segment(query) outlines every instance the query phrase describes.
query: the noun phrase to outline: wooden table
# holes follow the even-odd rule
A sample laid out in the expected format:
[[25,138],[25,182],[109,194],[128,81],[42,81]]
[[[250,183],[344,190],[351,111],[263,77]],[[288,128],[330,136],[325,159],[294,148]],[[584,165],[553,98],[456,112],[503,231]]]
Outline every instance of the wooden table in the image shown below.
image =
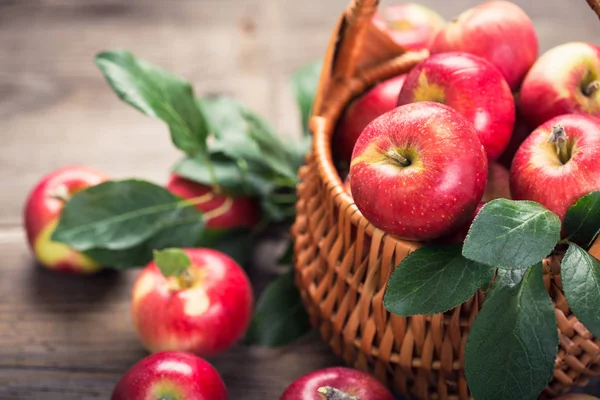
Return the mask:
[[[100,169],[115,178],[138,177],[165,183],[169,168],[179,155],[172,147],[165,126],[142,115],[117,100],[92,62],[95,54],[104,49],[123,47],[192,81],[199,95],[218,92],[234,95],[265,116],[286,135],[299,136],[299,121],[287,78],[296,67],[322,56],[335,20],[348,1],[342,0],[0,0],[0,188],[0,255],[0,400],[24,399],[63,400],[107,399],[117,379],[132,365],[146,354],[136,339],[129,317],[129,291],[138,270],[119,273],[109,271],[93,277],[66,276],[45,271],[35,264],[25,244],[21,213],[26,193],[44,173],[66,164],[83,163]],[[276,399],[290,382],[306,372],[341,363],[314,334],[287,347],[276,349],[237,347],[211,360],[221,373],[229,389],[231,399]],[[531,15],[540,34],[541,50],[571,40],[594,40],[600,33],[600,24],[582,0],[517,1]],[[258,261],[250,272],[258,292],[273,275],[277,244],[267,239],[256,252]],[[447,19],[478,1],[470,0],[431,0],[421,2],[438,10]],[[600,394],[600,389],[589,387],[587,392]]]

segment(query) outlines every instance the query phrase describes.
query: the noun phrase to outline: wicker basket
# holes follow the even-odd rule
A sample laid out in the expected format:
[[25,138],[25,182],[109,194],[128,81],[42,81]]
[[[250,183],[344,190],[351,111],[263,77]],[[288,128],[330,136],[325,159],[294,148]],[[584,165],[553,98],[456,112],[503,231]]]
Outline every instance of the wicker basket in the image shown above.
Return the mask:
[[[311,129],[314,135],[314,146],[299,174],[297,218],[292,230],[295,240],[296,281],[313,324],[327,343],[351,366],[368,371],[392,387],[396,392],[413,396],[419,399],[471,399],[464,373],[464,351],[467,335],[484,299],[484,294],[480,292],[459,307],[439,315],[422,315],[405,318],[389,314],[382,304],[387,280],[395,266],[420,244],[397,239],[376,228],[363,217],[344,188],[332,161],[330,139],[336,122],[347,102],[376,82],[407,71],[428,55],[426,51],[418,53],[405,52],[369,22],[377,6],[378,0],[354,0],[338,21],[326,55],[311,119]],[[550,398],[566,391],[571,387],[585,385],[590,377],[600,373],[600,343],[571,313],[562,292],[559,273],[560,261],[554,257],[544,261],[544,280],[555,304],[560,340],[560,344],[553,378],[541,397]],[[600,259],[600,239],[589,251]]]

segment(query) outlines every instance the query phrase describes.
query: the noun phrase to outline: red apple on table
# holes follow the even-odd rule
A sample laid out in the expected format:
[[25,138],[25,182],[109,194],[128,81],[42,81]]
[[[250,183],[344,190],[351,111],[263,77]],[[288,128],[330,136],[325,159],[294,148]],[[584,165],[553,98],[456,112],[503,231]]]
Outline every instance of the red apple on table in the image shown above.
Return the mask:
[[462,13],[456,18],[441,29],[432,42],[430,49],[432,54],[446,52],[464,51],[485,58],[499,69],[513,91],[517,90],[527,72],[536,59],[538,52],[538,40],[532,21],[520,7],[510,1],[486,1]]
[[600,47],[588,43],[578,42],[572,42],[555,47],[547,51],[537,60],[524,79],[521,90],[519,109],[532,129],[559,115],[575,113],[580,114],[586,114],[600,117],[600,62]]
[[167,189],[176,195],[186,199],[196,198],[206,196],[206,200],[196,205],[196,208],[207,215],[213,214],[215,216],[207,218],[206,223],[206,228],[218,230],[226,230],[234,228],[252,228],[260,219],[260,209],[258,204],[255,199],[248,197],[236,197],[225,194],[216,194],[210,186],[201,184],[184,178],[173,173],[167,185]]
[[280,400],[313,400],[334,399],[357,400],[393,400],[394,398],[390,392],[374,377],[364,372],[353,369],[341,367],[333,367],[316,371],[303,376],[290,385],[281,396]]
[[445,22],[441,16],[432,10],[418,3],[398,3],[380,7],[372,20],[375,26],[381,30],[387,32],[393,40],[407,50],[413,51],[417,51],[428,48],[435,34],[444,26]]
[[148,350],[152,352],[171,350],[190,352],[200,356],[208,356],[218,354],[235,344],[243,335],[247,329],[251,319],[253,307],[253,294],[249,280],[242,268],[228,256],[215,250],[203,248],[184,249],[191,262],[191,266],[180,276],[165,277],[154,261],[149,263],[138,277],[132,291],[132,303],[131,310],[135,328],[141,341]]
[[351,102],[344,112],[339,121],[334,136],[332,148],[337,160],[348,163],[350,162],[351,157],[354,146],[363,129],[373,120],[384,113],[391,110],[396,107],[398,95],[407,75],[401,75],[380,83],[363,95]]
[[515,200],[530,200],[540,203],[563,219],[569,207],[581,197],[600,188],[600,120],[590,116],[578,114],[567,114],[549,120],[532,132],[519,149],[514,158],[510,173],[511,194]]
[[379,117],[366,127],[356,143],[350,169],[350,179],[352,195],[357,206],[366,219],[384,231],[408,240],[427,240],[442,236],[465,224],[473,214],[484,193],[487,174],[487,161],[483,147],[473,126],[464,116],[444,105],[432,102],[418,102],[399,107]]
[[58,271],[83,274],[92,273],[100,269],[100,266],[88,257],[74,250],[62,243],[52,241],[51,236],[56,227],[65,204],[69,198],[79,191],[108,180],[104,174],[89,167],[76,165],[61,168],[50,173],[43,177],[32,190],[28,196],[24,210],[24,219],[28,242],[37,260],[46,268]]
[[402,105],[422,101],[433,101],[445,104],[462,114],[467,120],[473,124],[490,161],[499,157],[509,143],[514,124],[515,114],[514,100],[510,88],[498,70],[486,60],[468,53],[452,52],[434,55],[425,60],[412,69],[408,75],[398,97],[398,105]]
[[177,352],[160,352],[146,357],[133,366],[119,381],[113,391],[111,400],[147,400],[151,399],[196,400],[228,400],[226,388],[220,376],[213,366],[206,361],[189,353]]

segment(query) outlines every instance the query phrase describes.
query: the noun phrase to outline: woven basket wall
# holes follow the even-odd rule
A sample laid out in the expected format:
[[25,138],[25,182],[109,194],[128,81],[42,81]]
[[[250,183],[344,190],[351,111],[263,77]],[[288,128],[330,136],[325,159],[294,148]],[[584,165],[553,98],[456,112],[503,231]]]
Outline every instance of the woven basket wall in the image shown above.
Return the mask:
[[[402,394],[408,394],[418,399],[463,400],[470,399],[464,372],[464,349],[469,330],[484,300],[484,294],[480,292],[464,304],[443,314],[404,318],[389,314],[382,304],[387,280],[395,266],[420,244],[397,239],[376,228],[363,217],[344,188],[332,161],[330,140],[336,121],[348,102],[376,82],[408,71],[421,60],[428,56],[427,52],[413,53],[404,52],[385,35],[371,25],[370,20],[377,6],[377,0],[354,0],[338,21],[325,57],[311,123],[314,140],[314,146],[299,174],[297,218],[292,230],[295,241],[296,282],[300,290],[304,304],[321,336],[348,365],[370,372]],[[560,340],[553,378],[541,398],[551,398],[577,385],[585,385],[590,376],[600,374],[600,342],[571,313],[561,289],[559,259],[554,257],[544,260],[544,277],[546,286],[555,304]],[[600,259],[600,239],[589,251]]]

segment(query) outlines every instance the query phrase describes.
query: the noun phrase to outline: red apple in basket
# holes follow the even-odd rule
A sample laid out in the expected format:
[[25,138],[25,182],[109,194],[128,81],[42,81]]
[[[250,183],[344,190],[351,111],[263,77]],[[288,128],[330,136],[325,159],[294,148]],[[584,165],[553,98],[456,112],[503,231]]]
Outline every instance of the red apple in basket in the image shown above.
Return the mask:
[[433,55],[419,64],[409,72],[398,99],[398,105],[402,105],[422,101],[433,101],[448,105],[466,117],[474,126],[477,132],[490,161],[499,157],[509,142],[514,125],[515,111],[513,96],[509,87],[497,68],[482,58],[466,53],[457,52]]
[[563,219],[569,207],[581,197],[600,188],[600,120],[590,116],[578,114],[567,114],[549,120],[532,132],[519,149],[514,158],[510,173],[511,194],[515,200],[533,200],[543,205]]
[[52,270],[85,274],[95,272],[101,267],[88,257],[70,248],[65,244],[52,241],[51,236],[57,225],[62,211],[69,198],[79,191],[107,180],[106,176],[102,173],[89,167],[77,165],[66,167],[53,171],[42,178],[32,190],[29,195],[24,210],[24,219],[28,242],[37,260],[45,267]]
[[339,121],[337,126],[332,145],[333,152],[337,160],[342,162],[349,163],[355,143],[362,131],[372,120],[386,112],[391,110],[396,107],[398,95],[407,75],[400,75],[380,83],[363,95],[351,102],[344,112]]
[[442,17],[432,10],[420,4],[414,3],[398,3],[380,7],[373,19],[374,25],[383,31],[387,32],[393,40],[407,50],[416,51],[428,48],[435,34],[444,26],[445,22]]
[[206,228],[218,230],[226,230],[234,228],[252,228],[260,220],[260,209],[258,203],[253,199],[249,197],[236,197],[225,194],[216,194],[210,186],[201,184],[184,178],[173,173],[167,185],[167,189],[176,195],[186,199],[202,197],[206,197],[206,200],[196,205],[197,209],[206,214],[210,213],[216,216],[207,218],[206,223]]
[[456,18],[445,26],[435,37],[430,48],[432,54],[445,52],[464,51],[484,58],[497,67],[505,78],[512,90],[517,90],[525,75],[537,58],[538,50],[538,39],[532,21],[520,7],[510,1],[486,1],[462,13]]
[[238,341],[246,331],[251,319],[253,307],[253,295],[251,286],[247,276],[240,266],[228,256],[215,250],[203,248],[184,249],[191,262],[191,266],[181,275],[165,277],[154,261],[145,268],[138,277],[133,288],[131,309],[134,325],[141,341],[150,352],[173,350],[190,352],[200,356],[210,356],[226,350]]
[[600,72],[600,47],[588,43],[578,42],[564,44],[553,48],[544,53],[535,63],[526,76],[523,82],[520,95],[520,111],[532,129],[559,115],[574,113],[587,114],[600,117]]
[[463,225],[473,214],[484,193],[487,174],[487,161],[483,147],[472,124],[463,116],[447,106],[432,102],[419,102],[398,107],[379,117],[366,127],[356,143],[350,169],[350,182],[353,199],[361,212],[372,224],[389,233],[410,240],[425,240],[440,237]]
[[279,400],[317,400],[332,399],[355,400],[393,400],[394,398],[390,392],[374,377],[364,372],[348,368],[340,367],[333,367],[312,372],[298,379],[287,388]]
[[151,399],[194,400],[227,400],[226,388],[218,372],[206,361],[189,353],[177,352],[163,352],[145,357],[131,368],[119,381],[113,391],[111,400],[147,400]]

